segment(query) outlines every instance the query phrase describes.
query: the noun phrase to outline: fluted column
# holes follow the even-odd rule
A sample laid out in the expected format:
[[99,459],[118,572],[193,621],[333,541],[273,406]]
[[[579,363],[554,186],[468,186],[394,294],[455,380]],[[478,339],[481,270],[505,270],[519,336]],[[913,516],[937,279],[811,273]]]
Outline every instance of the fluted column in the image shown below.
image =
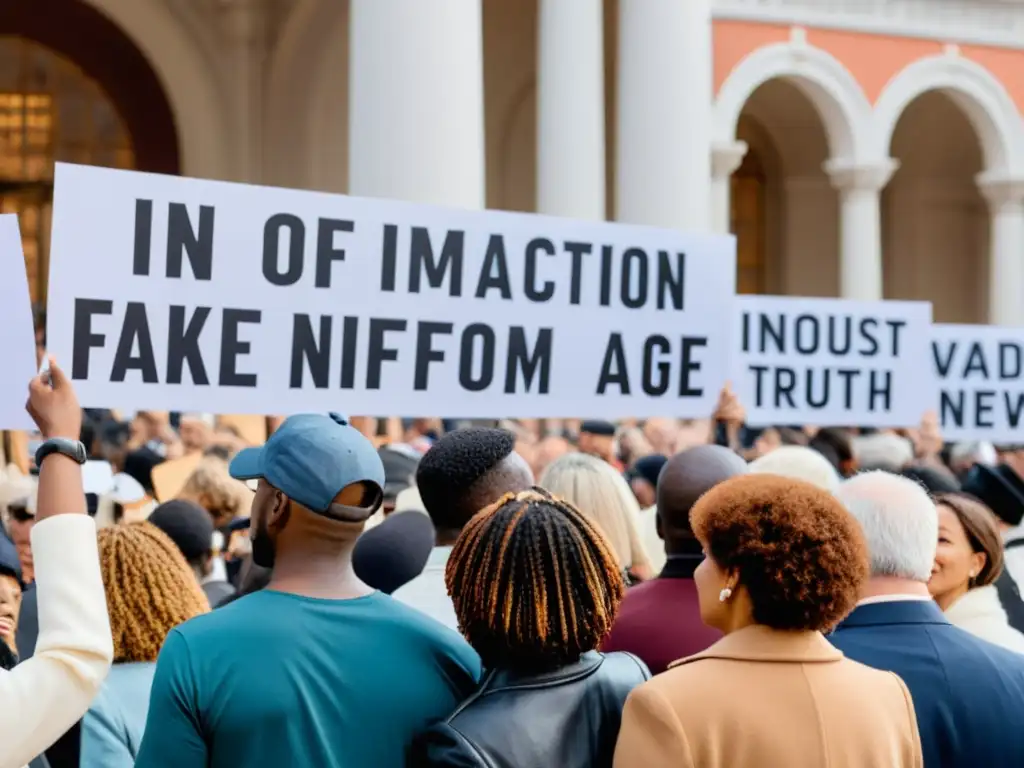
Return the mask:
[[350,20],[349,189],[352,194],[434,203],[464,208],[482,208],[485,203],[485,170],[481,0],[351,0]]
[[881,216],[881,191],[887,184],[898,166],[898,161],[889,159],[882,162],[870,164],[858,164],[830,161],[824,167],[840,197],[840,297],[865,301],[880,300],[884,297]]
[[989,323],[993,325],[1014,326],[1024,325],[1024,247],[1024,178],[995,177],[983,173],[978,179],[979,189],[988,201],[990,213],[989,280]]
[[540,0],[539,9],[538,113],[537,136],[537,210],[542,213],[588,220],[602,220],[605,216],[606,179],[605,174],[605,129],[603,39],[603,0]]
[[616,218],[621,221],[705,232],[711,229],[712,37],[710,0],[619,0],[616,161]]

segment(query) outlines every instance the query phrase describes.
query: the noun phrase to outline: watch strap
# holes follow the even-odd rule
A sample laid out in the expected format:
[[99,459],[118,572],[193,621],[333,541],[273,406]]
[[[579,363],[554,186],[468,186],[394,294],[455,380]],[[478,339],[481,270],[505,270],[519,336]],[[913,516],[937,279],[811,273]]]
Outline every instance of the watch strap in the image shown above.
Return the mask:
[[77,440],[57,437],[48,439],[36,450],[35,461],[36,467],[40,467],[44,459],[48,456],[55,453],[66,456],[83,466],[87,459],[87,452],[84,444]]

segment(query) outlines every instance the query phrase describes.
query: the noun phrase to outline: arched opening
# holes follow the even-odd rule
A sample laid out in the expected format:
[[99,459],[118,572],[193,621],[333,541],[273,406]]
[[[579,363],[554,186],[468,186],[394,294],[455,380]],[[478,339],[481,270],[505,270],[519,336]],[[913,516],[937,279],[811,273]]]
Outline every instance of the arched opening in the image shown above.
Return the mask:
[[0,212],[18,214],[32,298],[37,305],[45,302],[48,267],[48,238],[55,162],[68,162],[169,173],[179,172],[179,146],[172,112],[157,77],[140,51],[114,23],[91,7],[76,0],[35,0],[31,3],[5,3],[0,6]]
[[984,168],[983,149],[975,128],[959,105],[942,91],[929,91],[915,98],[902,113],[893,132],[890,152],[901,165],[882,195],[883,257],[885,298],[933,301],[933,317],[938,322],[986,322],[987,312],[989,217],[986,203],[974,179]]
[[785,79],[773,79],[756,88],[741,112],[735,137],[749,145],[746,157],[731,179],[730,220],[737,239],[738,266],[737,287],[739,292],[815,296],[836,296],[838,291],[838,197],[822,167],[830,155],[829,137],[820,114],[802,89]]

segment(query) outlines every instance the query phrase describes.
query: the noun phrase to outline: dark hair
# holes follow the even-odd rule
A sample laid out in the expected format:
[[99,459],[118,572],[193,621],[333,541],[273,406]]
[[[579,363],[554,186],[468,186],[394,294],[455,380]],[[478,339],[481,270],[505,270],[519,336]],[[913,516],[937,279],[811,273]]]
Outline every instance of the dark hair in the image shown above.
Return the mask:
[[161,530],[173,541],[190,565],[198,565],[211,554],[214,528],[212,517],[204,508],[189,500],[175,499],[163,503],[156,507],[147,520]]
[[835,469],[842,475],[855,458],[852,441],[846,429],[832,427],[819,430],[809,443],[809,447],[818,451],[832,462]]
[[497,429],[476,427],[455,431],[444,435],[425,453],[416,470],[416,483],[425,509],[438,529],[449,530],[460,530],[476,512],[497,499],[489,499],[479,505],[474,499],[473,487],[479,483],[507,457],[514,451],[515,437],[510,431]]
[[694,532],[716,564],[725,571],[738,571],[739,583],[748,591],[756,623],[782,630],[829,630],[855,607],[860,588],[870,575],[867,547],[860,527],[834,495],[803,481],[768,475],[747,475],[730,479],[714,487],[697,502],[690,515]]
[[918,483],[933,497],[939,494],[958,493],[960,488],[959,484],[952,475],[932,467],[922,466],[908,466],[900,470],[899,474]]
[[598,648],[610,629],[626,587],[614,554],[597,528],[576,507],[539,489],[507,495],[472,518],[454,546],[446,568],[445,579],[462,632],[487,668],[537,669],[555,667],[574,662],[584,653]]
[[1003,544],[994,513],[978,500],[965,493],[953,492],[936,494],[935,500],[936,505],[942,505],[950,508],[959,520],[967,536],[972,552],[986,554],[986,561],[978,575],[971,580],[971,588],[986,586],[995,582],[1003,570],[1004,560]]

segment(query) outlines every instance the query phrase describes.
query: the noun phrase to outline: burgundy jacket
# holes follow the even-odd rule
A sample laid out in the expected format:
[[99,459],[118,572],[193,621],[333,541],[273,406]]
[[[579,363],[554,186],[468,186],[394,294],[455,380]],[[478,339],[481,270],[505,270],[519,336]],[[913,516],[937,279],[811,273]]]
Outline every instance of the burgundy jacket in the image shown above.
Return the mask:
[[670,555],[663,570],[657,578],[631,588],[627,591],[612,629],[603,646],[603,651],[628,651],[643,660],[655,675],[664,671],[672,661],[701,652],[722,637],[721,633],[704,625],[701,621],[696,587],[692,577],[703,555]]

